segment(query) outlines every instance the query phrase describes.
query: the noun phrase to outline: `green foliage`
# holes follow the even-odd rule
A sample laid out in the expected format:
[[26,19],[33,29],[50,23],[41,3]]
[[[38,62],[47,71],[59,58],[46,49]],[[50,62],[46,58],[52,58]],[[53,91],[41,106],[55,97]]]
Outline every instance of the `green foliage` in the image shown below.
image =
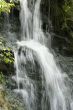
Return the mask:
[[50,3],[50,18],[52,21],[52,25],[53,23],[55,33],[56,33],[62,36],[63,34],[63,36],[67,36],[68,34],[68,38],[69,37],[71,30],[72,32],[73,26],[73,0],[51,0]]
[[8,49],[4,48],[2,51],[1,49],[0,56],[0,60],[6,63],[6,64],[10,63],[8,64],[13,64],[14,63],[14,59],[13,54],[10,49],[11,48],[6,48]]
[[64,6],[63,4],[64,17],[63,30],[65,28],[69,28],[70,30],[70,27],[68,25],[68,21],[73,22],[73,1],[71,0],[69,1],[65,1]]
[[10,3],[5,2],[4,0],[0,0],[0,13],[3,12],[10,13],[10,9],[15,6],[12,2]]

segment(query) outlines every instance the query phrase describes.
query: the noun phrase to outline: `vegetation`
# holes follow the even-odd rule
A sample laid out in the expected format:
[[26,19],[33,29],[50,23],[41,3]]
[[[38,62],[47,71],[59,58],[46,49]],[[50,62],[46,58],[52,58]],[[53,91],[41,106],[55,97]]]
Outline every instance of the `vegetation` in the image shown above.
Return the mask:
[[[66,52],[67,50],[66,54],[67,56],[67,53],[72,53],[69,55],[73,55],[73,0],[46,0],[46,1],[44,0],[43,3],[42,9],[44,12],[42,13],[46,14],[46,18],[48,15],[48,19],[49,17],[52,23],[53,29],[53,34],[54,32],[53,36],[54,36],[52,43],[54,46],[52,47],[56,47],[55,46],[61,50],[59,52],[64,49],[63,54],[65,50]],[[44,5],[45,7],[43,10]]]
[[6,64],[9,63],[13,63],[14,61],[13,53],[12,52],[10,48],[6,49],[5,47],[4,49],[0,51],[0,57],[1,59],[0,60],[5,62]]
[[14,3],[13,4],[11,0],[10,3],[8,3],[4,0],[0,0],[0,13],[3,12],[10,13],[10,9],[15,6]]
[[0,72],[0,84],[6,83],[5,82],[5,78],[2,72]]
[[12,50],[9,48],[5,48],[1,50],[0,51],[0,72],[1,72],[5,75],[9,75],[14,73],[14,65],[13,67],[14,63],[14,56]]

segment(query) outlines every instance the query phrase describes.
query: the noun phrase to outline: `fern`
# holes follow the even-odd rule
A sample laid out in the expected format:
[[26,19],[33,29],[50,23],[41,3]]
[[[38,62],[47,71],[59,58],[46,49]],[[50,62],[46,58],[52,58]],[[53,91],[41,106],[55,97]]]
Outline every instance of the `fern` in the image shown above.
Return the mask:
[[4,0],[0,0],[0,13],[3,12],[10,13],[10,9],[15,6],[14,3],[10,2],[10,3],[5,2]]

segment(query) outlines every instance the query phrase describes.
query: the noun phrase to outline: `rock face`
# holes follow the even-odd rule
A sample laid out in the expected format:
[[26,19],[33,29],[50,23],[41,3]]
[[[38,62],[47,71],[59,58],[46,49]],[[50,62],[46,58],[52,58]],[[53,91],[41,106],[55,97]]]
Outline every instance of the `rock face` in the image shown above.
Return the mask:
[[13,92],[12,90],[8,89],[5,88],[4,90],[3,84],[1,85],[0,83],[0,110],[26,110],[24,105],[22,101],[21,102],[21,97],[20,97]]
[[15,89],[17,85],[16,84],[14,80],[13,82],[12,76],[15,75],[14,62],[14,54],[12,50],[12,49],[9,48],[4,46],[3,48],[0,48],[0,110],[24,110],[25,109],[26,110],[23,102],[21,101],[23,101],[21,97],[22,96],[20,96],[14,92],[14,88]]
[[6,101],[5,96],[5,92],[2,90],[0,90],[0,110],[9,110],[7,109],[11,107],[8,106],[10,106],[8,102]]
[[[73,4],[72,0],[68,1],[69,0],[64,1],[66,0],[56,0],[58,1],[54,0],[42,0],[41,5],[42,18],[44,25],[43,24],[44,29],[48,28],[48,31],[50,28],[50,31],[52,34],[51,33],[52,37],[52,46],[53,48],[57,48],[61,54],[72,56],[73,54]],[[52,22],[49,22],[49,18],[50,20]],[[52,25],[49,24],[52,23]]]

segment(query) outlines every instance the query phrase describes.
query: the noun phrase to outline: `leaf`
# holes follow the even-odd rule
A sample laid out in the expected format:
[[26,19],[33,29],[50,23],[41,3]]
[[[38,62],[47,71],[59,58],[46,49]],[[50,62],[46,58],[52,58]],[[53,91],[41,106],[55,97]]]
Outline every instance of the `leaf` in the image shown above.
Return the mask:
[[4,0],[0,0],[0,13],[3,12],[10,13],[10,9],[15,6],[14,3],[10,2],[10,3],[5,2]]

